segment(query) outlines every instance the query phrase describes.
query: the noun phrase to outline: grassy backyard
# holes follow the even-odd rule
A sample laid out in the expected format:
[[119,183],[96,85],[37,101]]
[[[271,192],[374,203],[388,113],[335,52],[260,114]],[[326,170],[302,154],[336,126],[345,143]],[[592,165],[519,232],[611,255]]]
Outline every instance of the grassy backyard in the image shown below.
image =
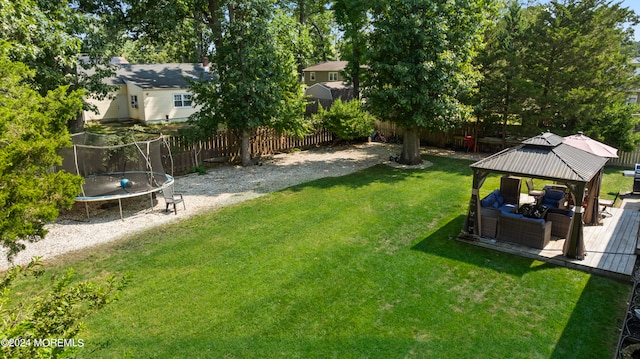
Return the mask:
[[[631,285],[454,241],[462,226],[470,195],[471,172],[468,161],[429,157],[434,166],[423,170],[399,170],[380,165],[348,176],[314,181],[139,236],[122,243],[103,248],[72,263],[81,277],[104,277],[105,273],[130,274],[131,280],[119,300],[89,318],[83,337],[85,344],[80,357],[189,358],[612,358]],[[484,187],[497,187],[497,179],[489,178]],[[614,171],[605,178],[622,175]]]

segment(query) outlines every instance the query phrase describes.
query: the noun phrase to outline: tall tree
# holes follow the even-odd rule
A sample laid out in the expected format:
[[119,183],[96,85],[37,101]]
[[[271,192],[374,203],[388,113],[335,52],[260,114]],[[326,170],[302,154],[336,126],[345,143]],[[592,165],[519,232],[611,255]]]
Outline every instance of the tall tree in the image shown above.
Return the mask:
[[373,30],[370,36],[370,78],[369,88],[365,93],[371,112],[382,118],[396,123],[405,129],[402,152],[399,161],[409,165],[421,163],[419,137],[421,129],[433,131],[449,129],[458,125],[469,112],[469,107],[461,104],[457,97],[464,91],[469,91],[476,83],[478,72],[472,65],[472,60],[482,42],[481,36],[487,19],[486,14],[494,9],[493,1],[476,0],[452,2],[445,0],[399,0],[375,9],[373,19]]
[[341,50],[342,59],[349,61],[345,70],[348,80],[353,84],[354,94],[356,98],[360,97],[361,66],[367,50],[366,35],[366,30],[369,23],[369,13],[372,3],[368,1],[360,0],[339,0],[334,2],[333,7],[337,22],[340,28],[344,33],[345,42]]
[[79,177],[63,172],[51,173],[50,168],[60,164],[62,160],[58,153],[61,148],[70,145],[70,137],[66,127],[66,120],[75,117],[82,106],[82,91],[69,92],[67,85],[50,90],[44,97],[27,84],[34,75],[34,71],[30,70],[23,64],[10,61],[8,57],[9,45],[4,41],[0,46],[0,90],[3,95],[0,99],[0,190],[0,244],[9,249],[10,256],[23,249],[25,240],[33,241],[42,238],[46,233],[44,225],[58,217],[58,210],[63,206],[70,207],[82,181]]
[[507,126],[510,121],[518,117],[522,110],[524,102],[531,96],[530,82],[525,78],[524,60],[528,49],[525,38],[527,24],[522,17],[522,10],[517,1],[513,0],[500,13],[496,26],[490,27],[485,34],[486,45],[480,52],[477,60],[482,76],[477,92],[474,97],[474,108],[477,119],[483,121],[485,127],[497,124],[502,135],[503,148],[506,144]]
[[298,39],[309,41],[309,42],[298,44],[305,46],[299,49],[295,54],[297,66],[297,71],[302,79],[303,74],[302,70],[306,67],[321,61],[333,60],[335,57],[335,50],[333,46],[335,38],[333,31],[335,22],[333,12],[329,11],[329,4],[332,2],[325,0],[278,0],[276,2],[278,7],[297,21],[295,28],[299,31]]
[[208,14],[215,45],[214,60],[216,76],[210,81],[194,83],[192,87],[196,102],[202,105],[202,109],[191,118],[204,133],[215,131],[222,125],[239,132],[242,138],[241,155],[243,165],[251,165],[250,140],[250,130],[260,126],[267,126],[299,133],[304,130],[302,115],[303,96],[293,62],[293,55],[277,42],[269,23],[272,12],[269,1],[264,0],[238,1],[210,1],[211,7]]
[[[609,112],[611,104],[624,102],[624,91],[629,88],[629,80],[633,78],[633,70],[630,65],[629,50],[631,43],[628,32],[623,30],[623,25],[627,22],[633,22],[638,20],[631,10],[605,0],[591,0],[579,1],[571,0],[557,1],[553,0],[549,4],[531,7],[532,21],[529,33],[530,37],[527,61],[526,80],[531,82],[536,90],[531,97],[535,101],[523,113],[523,121],[533,121],[537,126],[555,130],[560,133],[567,131],[571,132],[591,128],[593,132],[589,135],[599,132],[612,133],[604,128],[596,129],[601,125],[607,126],[599,120],[603,114]],[[615,139],[610,138],[607,142],[611,143]],[[627,121],[633,121],[630,116]]]

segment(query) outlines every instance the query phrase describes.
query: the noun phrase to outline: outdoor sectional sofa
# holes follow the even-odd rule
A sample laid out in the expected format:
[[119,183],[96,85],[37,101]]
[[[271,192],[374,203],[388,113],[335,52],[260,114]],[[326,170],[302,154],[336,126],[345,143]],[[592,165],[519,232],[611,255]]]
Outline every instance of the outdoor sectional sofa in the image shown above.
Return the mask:
[[529,218],[521,214],[515,213],[517,208],[517,204],[508,203],[505,199],[500,190],[495,190],[480,201],[480,205],[482,236],[501,240],[541,249],[549,243],[551,237],[552,223],[543,219]]
[[543,249],[549,243],[551,236],[552,222],[543,219],[529,218],[517,213],[500,213],[498,221],[497,239],[504,241],[520,244],[534,248]]
[[516,208],[515,204],[506,203],[504,197],[498,189],[496,189],[484,198],[481,201],[481,206],[482,236],[493,238],[497,237],[496,236],[498,225],[498,219],[501,212],[509,213],[514,212]]

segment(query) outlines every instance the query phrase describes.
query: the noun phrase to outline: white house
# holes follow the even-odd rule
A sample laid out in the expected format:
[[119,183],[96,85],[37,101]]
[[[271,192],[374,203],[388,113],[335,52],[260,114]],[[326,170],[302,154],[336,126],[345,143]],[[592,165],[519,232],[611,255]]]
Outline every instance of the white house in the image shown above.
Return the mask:
[[117,86],[117,90],[112,95],[102,100],[90,98],[86,101],[96,107],[98,111],[83,111],[84,122],[100,121],[134,120],[146,124],[165,122],[175,122],[186,121],[190,115],[199,109],[192,103],[192,95],[189,90],[190,86],[188,80],[199,80],[209,77],[208,66],[200,63],[141,64],[130,64],[122,63],[117,66],[116,74],[112,77],[104,80],[107,84]]

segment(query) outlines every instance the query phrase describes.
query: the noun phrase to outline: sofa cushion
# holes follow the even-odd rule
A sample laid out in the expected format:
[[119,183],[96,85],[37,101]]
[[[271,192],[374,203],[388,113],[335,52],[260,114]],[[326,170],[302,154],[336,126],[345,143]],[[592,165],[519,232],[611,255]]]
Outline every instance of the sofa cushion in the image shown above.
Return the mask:
[[545,195],[543,196],[542,205],[546,206],[550,208],[558,208],[558,205],[560,201],[564,199],[565,195],[564,191],[559,190],[550,188],[545,188]]
[[503,215],[508,217],[521,219],[522,221],[526,221],[540,224],[541,228],[545,226],[545,219],[530,218],[526,217],[522,214],[518,213],[503,213]]
[[481,200],[481,206],[484,207],[492,207],[492,206],[495,201],[495,196],[493,192],[492,192]]
[[495,208],[499,208],[502,207],[505,203],[504,199],[500,191],[496,189],[495,191],[494,189],[494,194],[497,204],[498,202],[498,207]]
[[497,189],[496,189],[489,194],[480,201],[481,202],[481,206],[487,208],[493,208],[497,209],[501,207],[504,203],[504,199],[500,193],[501,192]]
[[565,215],[569,217],[571,217],[574,215],[575,211],[575,207],[574,207],[570,209],[550,208],[549,207],[548,213],[553,213]]
[[522,219],[526,218],[522,214],[513,212],[509,212],[507,213],[503,213],[503,215],[513,218],[518,218]]
[[512,204],[503,204],[499,209],[501,212],[507,214],[515,212],[516,206]]

